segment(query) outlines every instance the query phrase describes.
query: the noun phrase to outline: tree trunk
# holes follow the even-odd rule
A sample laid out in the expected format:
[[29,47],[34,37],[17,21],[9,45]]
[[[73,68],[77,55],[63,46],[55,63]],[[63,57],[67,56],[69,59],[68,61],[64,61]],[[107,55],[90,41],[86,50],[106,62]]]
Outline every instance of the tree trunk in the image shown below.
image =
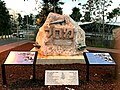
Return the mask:
[[3,33],[2,31],[2,35],[1,39],[3,39]]
[[5,33],[5,40],[6,38],[6,31]]

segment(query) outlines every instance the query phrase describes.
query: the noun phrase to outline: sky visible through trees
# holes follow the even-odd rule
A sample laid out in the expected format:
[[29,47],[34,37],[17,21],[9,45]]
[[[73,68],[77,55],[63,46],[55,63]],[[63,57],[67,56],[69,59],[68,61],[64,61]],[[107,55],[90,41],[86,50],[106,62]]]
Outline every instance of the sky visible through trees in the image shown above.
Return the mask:
[[[26,14],[33,13],[37,13],[37,11],[35,10],[35,6],[37,9],[39,5],[37,4],[41,4],[39,3],[35,4],[37,3],[35,1],[37,0],[27,0],[29,1],[25,0],[27,1],[21,0],[2,0],[5,1],[7,8],[11,8],[17,11],[23,11],[27,13],[21,13],[24,14],[28,13]],[[68,15],[72,13],[72,8],[76,6],[77,7],[81,8],[78,4],[79,2],[83,4],[85,4],[87,0],[76,0],[76,2],[74,1],[73,3],[72,0],[59,0],[66,3],[60,7],[64,8],[63,9],[63,13],[65,14],[69,14]],[[112,0],[113,2],[112,6],[110,8],[109,6],[109,11],[113,10],[111,9],[116,7],[119,6],[120,2],[120,0]],[[39,0],[37,1],[41,1],[43,0]],[[13,4],[14,1],[14,6]]]

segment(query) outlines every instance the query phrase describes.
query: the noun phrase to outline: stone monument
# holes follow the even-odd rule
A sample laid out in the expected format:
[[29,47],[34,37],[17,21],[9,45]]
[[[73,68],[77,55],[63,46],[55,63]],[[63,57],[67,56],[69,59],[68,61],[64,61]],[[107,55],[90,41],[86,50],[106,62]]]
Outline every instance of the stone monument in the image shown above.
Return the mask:
[[82,54],[85,49],[86,46],[85,41],[85,33],[80,27],[70,16],[57,14],[55,13],[49,13],[49,15],[48,15],[46,20],[42,27],[41,26],[37,34],[36,38],[36,42],[39,47],[40,44],[40,48],[38,50],[38,54],[41,56],[72,56]]

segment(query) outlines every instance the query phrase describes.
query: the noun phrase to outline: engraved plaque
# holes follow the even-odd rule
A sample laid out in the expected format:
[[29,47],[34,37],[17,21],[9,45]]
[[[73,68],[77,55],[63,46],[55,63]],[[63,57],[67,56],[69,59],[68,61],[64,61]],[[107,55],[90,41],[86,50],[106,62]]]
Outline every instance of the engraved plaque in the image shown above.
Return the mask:
[[78,70],[46,70],[45,73],[45,85],[79,85],[78,72]]

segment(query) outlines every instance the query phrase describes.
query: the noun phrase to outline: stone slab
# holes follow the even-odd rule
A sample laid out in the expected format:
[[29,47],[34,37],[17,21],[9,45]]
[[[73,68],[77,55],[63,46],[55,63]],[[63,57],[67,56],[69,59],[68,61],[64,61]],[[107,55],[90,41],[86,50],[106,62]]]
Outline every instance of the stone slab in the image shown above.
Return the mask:
[[81,56],[49,56],[46,58],[38,58],[36,62],[36,64],[74,64],[75,63],[86,64],[85,60],[83,55],[79,55]]

